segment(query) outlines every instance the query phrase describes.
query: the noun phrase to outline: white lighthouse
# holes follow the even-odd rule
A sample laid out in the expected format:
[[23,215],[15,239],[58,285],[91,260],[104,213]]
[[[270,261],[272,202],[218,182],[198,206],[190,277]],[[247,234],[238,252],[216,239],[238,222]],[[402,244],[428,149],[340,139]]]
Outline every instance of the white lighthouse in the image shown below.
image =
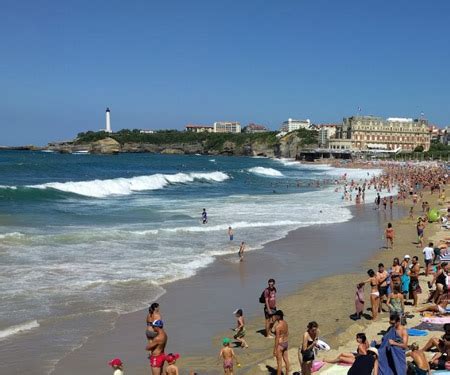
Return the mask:
[[112,133],[110,119],[110,109],[108,108],[106,108],[106,125],[105,132],[110,133]]

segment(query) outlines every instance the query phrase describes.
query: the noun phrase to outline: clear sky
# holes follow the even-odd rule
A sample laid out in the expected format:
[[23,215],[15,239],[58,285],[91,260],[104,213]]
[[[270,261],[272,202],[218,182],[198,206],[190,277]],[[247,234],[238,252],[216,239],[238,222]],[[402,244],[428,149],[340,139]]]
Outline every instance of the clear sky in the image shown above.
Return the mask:
[[450,125],[450,0],[375,0],[232,0],[226,1],[204,0],[82,1],[2,0],[0,14],[0,145],[44,144],[49,141],[71,139],[79,132],[104,128],[104,110],[109,105],[113,130],[124,128],[183,128],[187,123],[207,124],[220,120],[263,123],[276,130],[286,118],[310,118],[314,123],[340,122],[344,116],[355,114],[360,106],[363,114],[416,118],[423,111],[430,121],[441,126]]

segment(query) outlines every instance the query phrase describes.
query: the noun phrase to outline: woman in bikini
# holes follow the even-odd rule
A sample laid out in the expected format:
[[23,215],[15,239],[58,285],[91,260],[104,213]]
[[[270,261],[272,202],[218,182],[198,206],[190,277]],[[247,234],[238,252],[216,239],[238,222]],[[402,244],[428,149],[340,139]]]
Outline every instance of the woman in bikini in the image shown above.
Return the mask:
[[314,350],[318,341],[320,332],[317,322],[313,321],[308,323],[307,330],[303,335],[302,340],[302,345],[299,351],[299,362],[301,366],[302,375],[311,375],[312,370],[312,366],[315,355]]
[[358,344],[358,346],[356,352],[350,353],[341,353],[336,359],[330,360],[324,359],[324,362],[329,363],[340,363],[353,364],[358,355],[366,355],[367,353],[367,349],[369,348],[369,344],[367,340],[366,335],[363,333],[358,333],[356,336],[356,340]]
[[393,249],[394,241],[394,230],[391,223],[388,223],[385,231],[386,243],[386,248],[389,249],[389,248]]
[[380,299],[380,296],[378,288],[378,279],[373,269],[369,269],[367,272],[370,278],[360,283],[359,285],[364,285],[362,284],[370,283],[371,289],[370,298],[371,302],[372,320],[376,320],[378,316],[378,311]]

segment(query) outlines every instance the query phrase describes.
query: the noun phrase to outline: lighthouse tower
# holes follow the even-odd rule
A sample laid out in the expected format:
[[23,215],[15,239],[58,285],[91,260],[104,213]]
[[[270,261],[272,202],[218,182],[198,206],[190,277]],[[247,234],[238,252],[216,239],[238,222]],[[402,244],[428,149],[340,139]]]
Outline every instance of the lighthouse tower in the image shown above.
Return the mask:
[[110,109],[108,108],[106,108],[106,125],[105,132],[110,133],[112,133],[110,119]]

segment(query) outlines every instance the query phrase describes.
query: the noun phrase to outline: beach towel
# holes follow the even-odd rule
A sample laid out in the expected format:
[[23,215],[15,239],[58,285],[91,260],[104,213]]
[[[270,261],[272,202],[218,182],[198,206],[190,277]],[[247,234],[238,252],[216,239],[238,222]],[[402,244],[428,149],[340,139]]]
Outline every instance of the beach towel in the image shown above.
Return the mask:
[[402,340],[396,333],[395,327],[390,327],[386,333],[383,337],[381,345],[378,350],[379,356],[379,375],[402,375],[406,374],[407,365],[406,364],[406,358],[404,349],[389,344],[389,339],[396,340]]
[[422,322],[430,323],[435,324],[445,324],[450,323],[450,316],[445,316],[447,317],[426,317],[422,318]]
[[402,292],[403,294],[407,294],[409,291],[410,278],[407,274],[403,274],[401,277],[402,288]]
[[364,285],[360,286],[357,286],[355,296],[355,310],[357,314],[361,314],[364,310]]
[[349,368],[348,366],[342,366],[335,364],[330,367],[325,369],[326,370],[321,371],[320,375],[347,375]]
[[420,330],[412,328],[411,329],[407,329],[408,335],[411,336],[427,336],[428,334],[428,332],[424,330]]
[[435,324],[423,322],[422,322],[418,325],[411,328],[413,328],[419,330],[438,331],[443,331],[443,324]]
[[312,366],[312,372],[315,372],[321,369],[325,364],[325,362],[321,361],[313,361]]

